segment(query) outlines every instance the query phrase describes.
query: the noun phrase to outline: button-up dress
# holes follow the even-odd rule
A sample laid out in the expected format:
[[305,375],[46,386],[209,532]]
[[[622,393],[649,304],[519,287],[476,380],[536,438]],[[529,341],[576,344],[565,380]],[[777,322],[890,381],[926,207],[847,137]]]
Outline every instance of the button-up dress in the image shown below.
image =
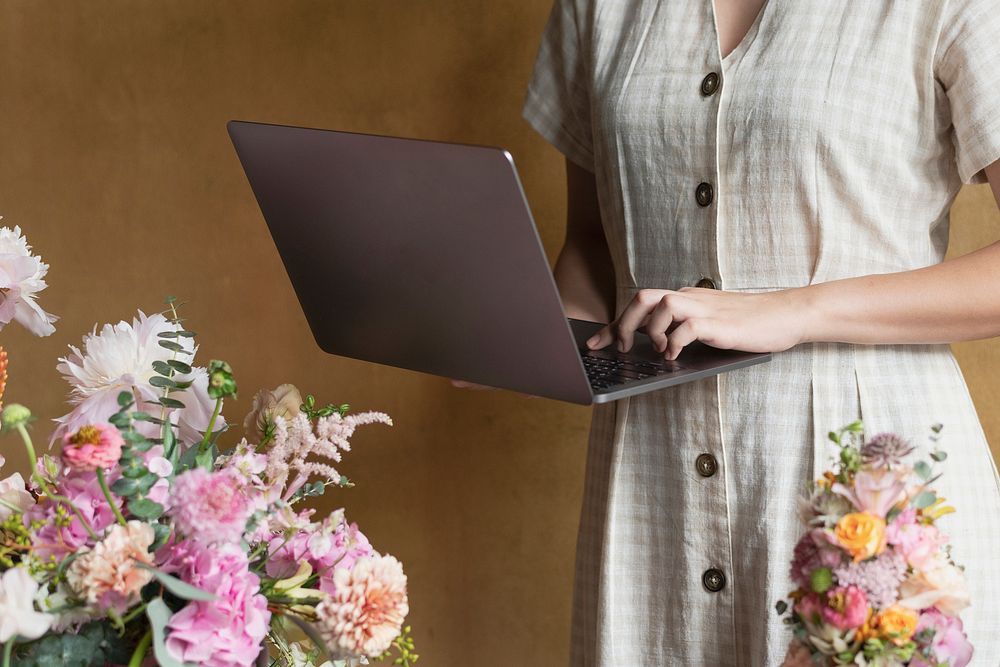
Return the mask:
[[[985,182],[983,168],[1000,157],[1000,13],[994,0],[769,0],[740,45],[721,59],[711,0],[556,0],[528,92],[524,117],[572,161],[596,173],[602,219],[616,274],[619,313],[638,289],[709,285],[741,292],[780,290],[848,277],[916,269],[942,261],[947,247],[950,205],[963,182]],[[948,459],[937,488],[958,511],[938,524],[953,538],[955,560],[966,565],[973,605],[962,614],[976,650],[973,666],[1000,665],[1000,481],[960,370],[947,345],[856,345],[823,343],[797,346],[764,364],[595,408],[577,554],[572,647],[573,665],[632,666],[778,665],[791,638],[773,605],[794,588],[787,571],[800,532],[795,506],[806,482],[828,468],[837,452],[825,434],[858,418],[870,433],[896,431],[926,449],[931,425],[940,422]]]

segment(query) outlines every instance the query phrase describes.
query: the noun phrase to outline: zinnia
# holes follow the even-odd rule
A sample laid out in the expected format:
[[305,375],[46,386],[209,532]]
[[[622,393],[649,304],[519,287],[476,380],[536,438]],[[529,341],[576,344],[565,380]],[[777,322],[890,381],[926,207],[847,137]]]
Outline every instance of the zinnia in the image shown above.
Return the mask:
[[329,648],[344,658],[367,656],[374,657],[383,653],[400,634],[402,622],[409,610],[406,589],[406,578],[399,560],[387,555],[359,559],[351,569],[339,568],[334,571],[333,580],[335,590],[317,606],[318,627]]
[[68,468],[79,471],[92,471],[98,469],[104,470],[116,465],[122,454],[123,439],[117,428],[107,423],[98,423],[83,426],[75,433],[65,435],[62,453],[63,462]]
[[181,534],[196,541],[207,543],[239,541],[245,531],[247,522],[254,510],[253,500],[244,492],[240,473],[234,469],[229,468],[214,472],[209,472],[201,468],[195,468],[184,473],[175,478],[170,498],[171,513]]
[[152,565],[152,558],[148,551],[155,538],[151,525],[132,520],[125,526],[115,525],[110,528],[106,537],[91,550],[82,554],[72,562],[67,572],[67,580],[71,588],[92,608],[102,611],[113,610],[120,615],[139,601],[141,589],[152,580],[152,572],[139,564]]

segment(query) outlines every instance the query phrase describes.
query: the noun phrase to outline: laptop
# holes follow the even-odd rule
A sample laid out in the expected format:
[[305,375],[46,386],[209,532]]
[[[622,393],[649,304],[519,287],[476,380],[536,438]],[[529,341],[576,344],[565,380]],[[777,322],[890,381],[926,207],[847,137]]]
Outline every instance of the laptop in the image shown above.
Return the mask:
[[584,343],[604,324],[567,318],[510,153],[496,148],[239,121],[230,121],[227,129],[317,344],[327,353],[579,404],[605,403],[769,361],[771,355],[719,350],[697,343],[688,346],[675,361],[664,360],[644,334],[637,333],[632,351],[623,354],[612,348],[590,352]]

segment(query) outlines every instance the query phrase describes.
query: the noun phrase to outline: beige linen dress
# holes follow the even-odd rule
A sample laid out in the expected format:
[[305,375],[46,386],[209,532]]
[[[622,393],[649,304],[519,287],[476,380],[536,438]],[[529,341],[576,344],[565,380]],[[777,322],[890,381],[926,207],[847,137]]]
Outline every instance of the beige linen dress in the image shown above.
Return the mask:
[[[750,292],[796,287],[853,276],[915,269],[942,261],[947,246],[950,205],[963,182],[984,182],[983,168],[1000,157],[1000,9],[995,0],[768,0],[748,34],[729,56],[720,58],[712,0],[556,0],[527,95],[526,120],[571,160],[596,173],[604,227],[616,269],[619,312],[640,288],[679,288],[709,278],[721,289]],[[857,418],[863,419],[869,432],[898,431],[924,447],[932,424],[940,421],[949,458],[938,488],[959,511],[939,524],[953,538],[955,559],[966,565],[973,603],[963,616],[977,651],[973,666],[1000,665],[1000,482],[966,385],[947,345],[884,345],[808,344],[776,355],[771,363],[599,407],[594,411],[576,567],[572,657],[573,665],[630,666],[778,665],[790,639],[773,606],[792,589],[787,570],[799,531],[795,504],[805,481],[818,476],[836,453],[825,434]]]

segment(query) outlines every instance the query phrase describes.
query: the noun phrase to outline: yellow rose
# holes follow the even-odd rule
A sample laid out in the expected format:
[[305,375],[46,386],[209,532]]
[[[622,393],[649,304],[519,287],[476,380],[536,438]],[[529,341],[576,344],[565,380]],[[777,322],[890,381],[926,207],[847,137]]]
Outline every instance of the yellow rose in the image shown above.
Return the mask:
[[868,512],[859,512],[845,515],[838,522],[835,529],[835,534],[841,546],[851,554],[856,562],[881,553],[885,547],[885,533],[886,525],[883,519]]
[[901,646],[910,640],[915,633],[918,620],[917,612],[898,605],[893,605],[881,613],[876,619],[875,623],[880,636],[891,641],[896,645]]

